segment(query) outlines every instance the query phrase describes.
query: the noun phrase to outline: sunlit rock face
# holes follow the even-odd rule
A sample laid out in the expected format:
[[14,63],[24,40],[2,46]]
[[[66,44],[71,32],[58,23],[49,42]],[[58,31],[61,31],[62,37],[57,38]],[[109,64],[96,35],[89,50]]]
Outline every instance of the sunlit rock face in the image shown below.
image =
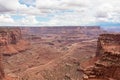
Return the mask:
[[120,80],[120,72],[119,74],[120,70],[120,34],[102,34],[98,39],[98,46],[96,56],[99,57],[100,57],[98,61],[95,64],[95,65],[85,70],[85,73],[84,80]]
[[20,51],[26,50],[27,49],[27,45],[28,43],[24,40],[22,39],[21,30],[20,28],[14,28],[16,27],[12,28],[0,28],[0,45],[4,47],[1,48],[3,54],[6,55],[11,55],[19,52]]
[[97,45],[98,43],[96,56],[99,55],[101,55],[105,52],[110,52],[115,53],[120,52],[120,34],[101,34],[99,38],[98,37],[98,41]]
[[[4,70],[3,72],[4,68],[3,70],[2,59],[2,55],[0,50],[0,80],[2,80],[3,79],[5,75],[4,74]],[[1,45],[0,47],[1,49]]]
[[16,79],[15,79],[10,76],[6,75],[4,71],[4,67],[2,63],[3,59],[2,58],[3,55],[8,56],[10,56],[14,54],[19,53],[19,52],[27,49],[28,47],[28,42],[22,39],[21,30],[20,28],[14,28],[16,27],[12,28],[6,28],[8,27],[4,28],[0,28],[0,80],[18,80]]

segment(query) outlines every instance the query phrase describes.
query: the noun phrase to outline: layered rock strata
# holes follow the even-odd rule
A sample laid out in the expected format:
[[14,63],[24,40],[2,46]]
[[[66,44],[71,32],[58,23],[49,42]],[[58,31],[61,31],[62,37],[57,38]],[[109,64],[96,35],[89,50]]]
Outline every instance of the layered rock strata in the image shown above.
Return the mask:
[[27,49],[28,45],[28,42],[24,41],[22,38],[21,32],[20,28],[0,28],[0,80],[17,80],[17,79],[6,75],[4,71],[4,67],[2,63],[3,59],[2,61],[2,56],[5,55],[12,55],[19,52],[20,51]]
[[22,39],[21,31],[20,28],[0,28],[0,46],[4,46],[1,48],[2,53],[5,55],[11,55],[19,52],[20,51],[26,50],[28,46],[27,47],[28,43],[27,41],[26,43],[26,41]]
[[[0,80],[2,80],[5,76],[3,67],[2,62],[2,54],[0,49]],[[1,45],[0,47],[1,49]]]
[[102,34],[98,39],[98,46],[96,56],[99,57],[99,60],[95,62],[96,63],[92,66],[86,69],[84,72],[85,73],[84,78],[83,80],[120,80],[120,34]]

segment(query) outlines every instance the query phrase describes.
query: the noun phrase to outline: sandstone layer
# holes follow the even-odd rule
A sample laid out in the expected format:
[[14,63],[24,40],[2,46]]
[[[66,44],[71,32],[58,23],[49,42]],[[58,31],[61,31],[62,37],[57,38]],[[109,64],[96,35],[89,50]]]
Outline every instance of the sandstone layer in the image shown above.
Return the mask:
[[120,80],[120,34],[101,34],[98,40],[98,45],[97,50],[96,57],[99,57],[99,60],[96,61],[94,65],[86,69],[85,72],[84,80]]
[[2,49],[1,50],[2,54],[7,55],[12,55],[19,52],[27,49],[28,47],[28,42],[26,42],[26,41],[22,39],[21,31],[20,28],[0,28],[0,46],[4,46],[0,48]]
[[9,56],[19,52],[20,51],[26,50],[28,46],[27,47],[28,43],[22,39],[21,31],[20,28],[0,28],[0,80],[17,80],[13,77],[7,76],[4,71],[4,67],[2,63],[3,59],[2,58],[3,55],[9,55]]

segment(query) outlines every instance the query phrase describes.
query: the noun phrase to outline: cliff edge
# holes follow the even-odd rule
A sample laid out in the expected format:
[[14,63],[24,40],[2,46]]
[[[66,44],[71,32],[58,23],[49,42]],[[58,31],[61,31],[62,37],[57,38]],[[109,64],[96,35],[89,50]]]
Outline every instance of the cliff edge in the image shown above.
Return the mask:
[[96,61],[94,65],[84,70],[85,76],[84,74],[83,80],[120,80],[120,72],[119,74],[120,70],[120,34],[101,34],[98,39],[98,44],[97,48],[96,57],[98,57],[100,58]]
[[2,58],[3,55],[8,55],[9,56],[15,54],[19,52],[27,49],[28,47],[28,42],[22,39],[21,31],[20,28],[0,28],[0,80],[18,80],[16,78],[12,78],[12,77],[6,75],[4,71],[4,68],[2,62],[3,61]]
[[26,50],[28,47],[28,42],[22,39],[21,30],[20,28],[0,28],[0,46],[2,46],[1,49],[2,54],[7,55],[12,55],[18,53],[18,52]]

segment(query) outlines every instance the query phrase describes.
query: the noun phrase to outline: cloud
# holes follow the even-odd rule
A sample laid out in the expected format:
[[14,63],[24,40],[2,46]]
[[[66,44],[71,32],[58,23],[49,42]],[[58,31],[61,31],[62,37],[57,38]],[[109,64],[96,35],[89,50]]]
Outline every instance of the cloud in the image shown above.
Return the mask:
[[7,15],[0,15],[0,25],[4,25],[15,24],[14,20],[10,17],[12,16],[5,14]]
[[[75,12],[73,13],[66,13],[59,15],[55,15],[54,18],[53,16],[51,20],[50,18],[50,20],[46,22],[42,22],[41,24],[43,25],[47,25],[52,26],[50,25],[57,26],[55,25],[62,26],[69,26],[67,25],[71,26],[75,26],[86,25],[93,25],[94,21],[95,23],[95,18],[89,16],[84,14],[80,15],[79,13]],[[82,20],[83,15],[84,17]]]
[[3,13],[1,12],[6,12],[11,11],[5,7],[6,6],[0,5],[0,12]]
[[[85,1],[79,0],[51,0],[30,0],[0,0],[0,10],[1,18],[4,19],[4,24],[6,20],[6,22],[9,26],[10,24],[14,25],[14,24],[17,25],[52,25],[50,26],[55,25],[97,25],[97,23],[103,23],[101,22],[112,23],[120,23],[120,6],[119,8],[120,1],[118,0],[112,1],[114,0],[91,0],[93,1],[87,0],[83,0]],[[24,18],[16,20],[11,17],[13,15],[20,15],[24,16]],[[36,16],[46,16],[46,18],[49,18],[47,21],[45,21],[41,19],[36,19],[36,17],[38,18],[42,18]],[[9,25],[7,18],[8,19],[12,21]],[[50,19],[49,17],[49,15],[52,15]],[[0,24],[2,24],[2,20],[1,19]],[[6,15],[10,17],[6,18]]]
[[39,22],[35,19],[35,16],[26,16],[26,17],[19,21],[18,22],[22,24],[20,25],[31,25],[29,26],[34,25],[35,25]]
[[19,19],[20,18],[16,16],[17,19],[15,21],[11,16],[13,15],[4,14],[6,15],[0,15],[0,25],[3,26],[18,26],[16,25],[21,26],[25,26],[29,25],[30,26],[37,25],[39,23],[36,19],[36,17],[32,15],[28,16],[29,15],[24,15]]

